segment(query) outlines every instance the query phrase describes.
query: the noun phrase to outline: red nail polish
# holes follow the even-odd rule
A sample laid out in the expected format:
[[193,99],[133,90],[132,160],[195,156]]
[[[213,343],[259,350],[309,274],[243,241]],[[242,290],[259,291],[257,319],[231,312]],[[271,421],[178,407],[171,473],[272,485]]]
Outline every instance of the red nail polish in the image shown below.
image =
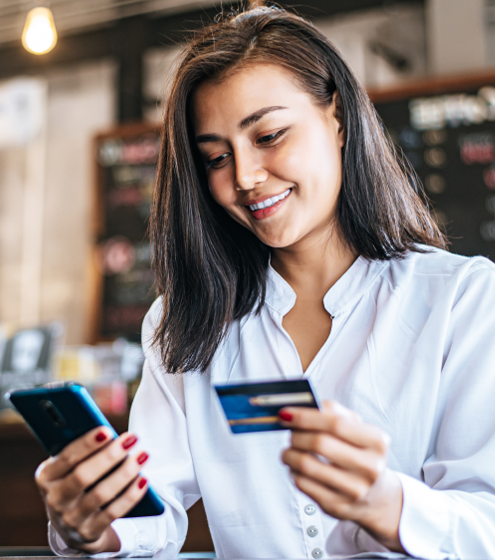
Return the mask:
[[142,452],[137,458],[136,461],[137,459],[138,464],[142,465],[147,460],[149,456],[146,452]]
[[100,443],[106,440],[107,439],[107,435],[103,432],[99,432],[95,437],[96,442]]
[[132,447],[137,441],[137,437],[133,435],[131,435],[125,439],[122,443],[122,447],[126,450]]
[[280,418],[284,421],[289,422],[293,419],[293,415],[289,412],[284,410],[280,410],[278,414]]
[[147,479],[144,478],[144,477],[139,480],[138,485],[139,489],[142,489],[147,483]]

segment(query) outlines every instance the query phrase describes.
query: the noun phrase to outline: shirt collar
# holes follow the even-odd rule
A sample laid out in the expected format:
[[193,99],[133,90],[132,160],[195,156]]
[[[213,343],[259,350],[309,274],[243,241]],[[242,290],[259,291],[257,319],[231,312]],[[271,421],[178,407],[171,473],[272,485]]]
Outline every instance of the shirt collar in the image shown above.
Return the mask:
[[[362,297],[367,291],[372,283],[386,265],[386,261],[373,261],[359,256],[349,268],[326,293],[323,299],[324,307],[330,315],[335,316],[346,307]],[[282,315],[287,314],[294,305],[296,300],[296,294],[288,282],[279,274],[275,270],[270,263],[268,268],[266,302],[271,308]]]

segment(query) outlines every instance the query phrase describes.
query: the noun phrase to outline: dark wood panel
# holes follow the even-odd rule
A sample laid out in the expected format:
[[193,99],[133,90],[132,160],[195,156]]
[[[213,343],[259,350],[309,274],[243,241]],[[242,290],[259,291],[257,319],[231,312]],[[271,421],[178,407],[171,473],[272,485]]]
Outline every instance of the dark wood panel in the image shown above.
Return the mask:
[[202,500],[200,500],[188,510],[189,527],[187,536],[181,552],[207,552],[214,551],[214,547],[208,525],[207,519]]
[[0,546],[40,546],[47,545],[46,520],[44,508],[38,491],[34,481],[34,473],[39,463],[45,459],[47,455],[24,425],[14,425],[0,426]]

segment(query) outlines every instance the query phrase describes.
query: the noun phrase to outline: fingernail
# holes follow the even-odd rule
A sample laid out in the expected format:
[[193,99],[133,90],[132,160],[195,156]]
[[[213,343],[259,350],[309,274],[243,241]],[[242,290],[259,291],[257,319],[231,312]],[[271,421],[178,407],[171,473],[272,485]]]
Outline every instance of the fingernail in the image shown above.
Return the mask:
[[133,446],[137,441],[137,437],[133,435],[131,435],[125,439],[122,443],[122,447],[126,450]]
[[139,480],[138,485],[139,489],[142,489],[147,483],[147,479],[143,477]]
[[137,459],[138,464],[142,465],[147,460],[149,456],[146,452],[142,452],[137,458],[136,461]]
[[289,422],[293,419],[293,415],[289,412],[284,410],[280,410],[282,411],[279,411],[278,416],[283,420]]
[[100,443],[106,440],[107,439],[107,435],[103,432],[99,432],[95,437],[96,442]]

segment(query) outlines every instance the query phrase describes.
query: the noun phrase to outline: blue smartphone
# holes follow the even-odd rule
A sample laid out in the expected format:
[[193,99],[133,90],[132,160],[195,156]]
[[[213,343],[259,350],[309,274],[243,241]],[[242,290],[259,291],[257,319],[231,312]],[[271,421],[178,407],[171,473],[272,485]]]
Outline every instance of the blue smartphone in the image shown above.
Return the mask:
[[[111,429],[115,438],[117,434],[85,388],[74,382],[49,384],[45,386],[28,389],[16,390],[10,393],[8,397],[14,406],[23,417],[42,445],[50,455],[54,456],[70,443],[91,430],[99,426],[105,426]],[[140,502],[123,517],[139,517],[161,515],[164,511],[164,505],[152,488],[148,485],[148,490]]]

